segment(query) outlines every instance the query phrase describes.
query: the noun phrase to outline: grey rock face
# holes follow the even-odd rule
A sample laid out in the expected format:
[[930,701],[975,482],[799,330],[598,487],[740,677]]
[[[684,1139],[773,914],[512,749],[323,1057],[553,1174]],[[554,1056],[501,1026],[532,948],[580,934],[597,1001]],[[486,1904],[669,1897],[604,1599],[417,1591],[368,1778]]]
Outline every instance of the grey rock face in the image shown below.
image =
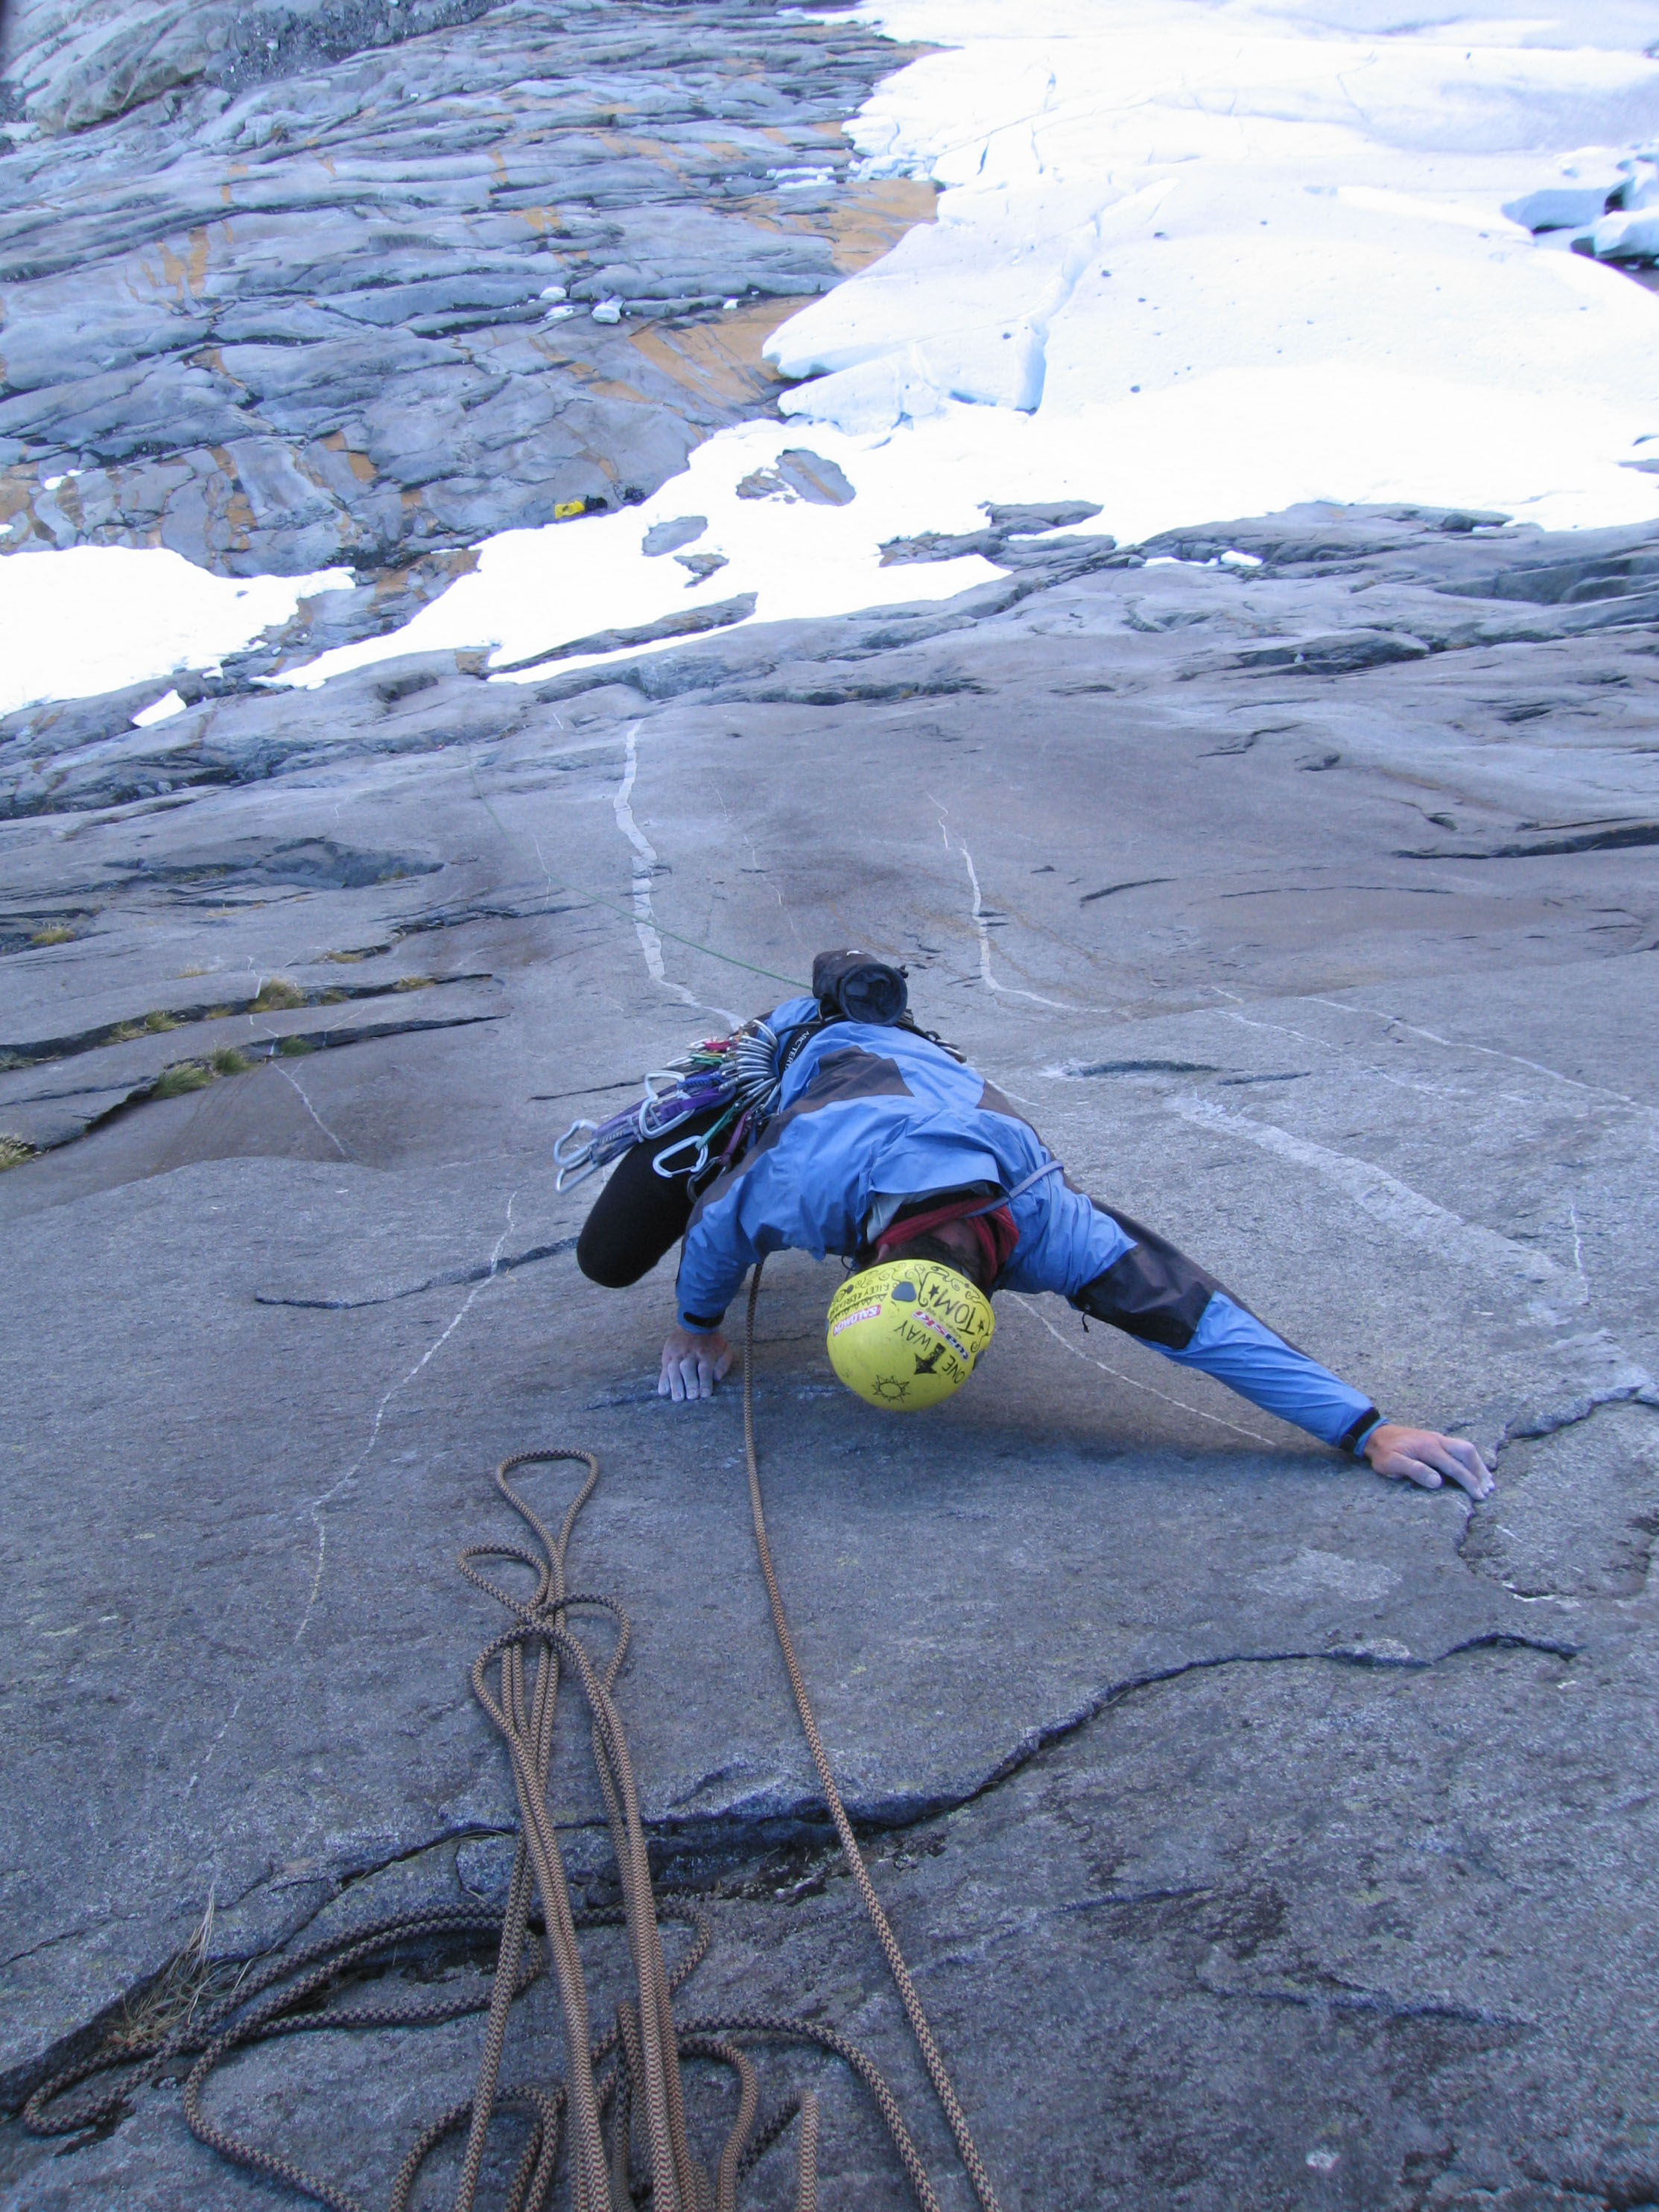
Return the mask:
[[788,307],[870,258],[932,207],[930,187],[854,182],[840,123],[905,52],[858,26],[786,17],[760,4],[575,6],[553,13],[530,0],[329,0],[283,7],[39,0],[13,9],[6,79],[11,150],[0,162],[0,276],[7,294],[0,386],[0,526],[6,551],[81,543],[162,544],[222,574],[305,573],[334,562],[355,566],[366,589],[330,617],[349,636],[389,627],[447,580],[473,540],[649,495],[709,430],[768,407],[775,381],[758,349]]
[[[185,1950],[211,1900],[221,1959],[416,1900],[500,1896],[513,1791],[465,1670],[496,1623],[451,1565],[461,1544],[510,1533],[488,1476],[502,1454],[547,1440],[592,1444],[605,1471],[575,1541],[572,1573],[626,1604],[636,1637],[619,1689],[664,1879],[713,1898],[718,1937],[687,2005],[815,2008],[890,2069],[936,2171],[949,2154],[849,1886],[833,1869],[753,1563],[734,1396],[677,1410],[654,1395],[671,1268],[623,1293],[594,1291],[573,1258],[590,1188],[553,1192],[550,1143],[690,1039],[781,996],[823,945],[854,940],[908,962],[914,1003],[1029,1112],[1083,1186],[1158,1226],[1394,1413],[1464,1428],[1498,1461],[1489,1504],[1398,1491],[1054,1301],[1003,1299],[985,1373],[927,1422],[884,1420],[834,1385],[821,1334],[835,1271],[790,1256],[769,1265],[755,1373],[761,1449],[777,1561],[825,1736],[1006,2205],[1328,2203],[1360,2212],[1554,2212],[1653,2196],[1654,1838],[1655,1173],[1654,532],[1543,538],[1476,517],[1306,510],[1115,550],[1046,511],[989,516],[1006,580],[952,603],[709,635],[521,690],[443,653],[283,695],[230,668],[168,723],[131,730],[138,695],[17,715],[1,731],[0,1048],[0,1283],[6,1613],[3,2072],[14,2098]],[[295,2039],[237,2062],[213,2106],[374,2202],[422,2124],[470,2087],[477,2027]],[[0,2139],[0,2204],[253,2205],[270,2192],[196,2148],[163,2087],[96,2140]],[[905,2203],[880,2127],[836,2068],[787,2055],[762,2072],[823,2091],[825,2202]],[[579,1887],[605,1897],[601,1814],[574,1718],[560,1743],[556,1808]],[[543,1987],[513,2031],[514,2079],[559,2072],[556,2015]],[[762,2161],[746,2202],[793,2202],[784,2149]],[[713,2142],[726,2092],[696,2087],[694,2125]]]

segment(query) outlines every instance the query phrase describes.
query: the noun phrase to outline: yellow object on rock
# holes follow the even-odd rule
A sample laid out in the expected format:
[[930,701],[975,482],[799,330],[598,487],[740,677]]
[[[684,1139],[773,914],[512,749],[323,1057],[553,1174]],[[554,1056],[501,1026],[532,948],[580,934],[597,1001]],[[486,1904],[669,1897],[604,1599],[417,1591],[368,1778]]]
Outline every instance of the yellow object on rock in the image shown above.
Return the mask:
[[950,1396],[967,1380],[994,1333],[994,1319],[989,1299],[965,1275],[928,1259],[900,1258],[861,1271],[848,1278],[836,1294],[829,1311],[827,1347],[835,1372],[848,1387],[872,1405],[898,1410],[925,1410]]

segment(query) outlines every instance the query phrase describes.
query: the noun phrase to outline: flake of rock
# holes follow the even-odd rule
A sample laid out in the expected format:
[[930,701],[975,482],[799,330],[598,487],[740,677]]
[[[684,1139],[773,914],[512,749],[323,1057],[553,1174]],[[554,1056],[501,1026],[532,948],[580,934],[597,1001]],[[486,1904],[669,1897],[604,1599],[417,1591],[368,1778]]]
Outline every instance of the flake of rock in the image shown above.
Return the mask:
[[701,516],[687,516],[657,523],[647,531],[641,542],[641,550],[648,558],[673,552],[693,542],[707,530],[707,520]]

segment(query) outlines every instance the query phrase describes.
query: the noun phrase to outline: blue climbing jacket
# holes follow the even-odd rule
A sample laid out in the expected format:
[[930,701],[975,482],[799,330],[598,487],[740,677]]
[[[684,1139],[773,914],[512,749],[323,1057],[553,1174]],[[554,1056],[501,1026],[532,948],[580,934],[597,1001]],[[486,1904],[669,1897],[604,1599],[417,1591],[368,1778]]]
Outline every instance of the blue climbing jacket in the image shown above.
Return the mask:
[[[878,1202],[987,1184],[1008,1193],[1019,1242],[995,1287],[1063,1295],[1083,1311],[1150,1342],[1171,1360],[1214,1376],[1253,1402],[1336,1447],[1358,1452],[1380,1417],[1370,1401],[1277,1334],[1164,1238],[1075,1189],[1061,1171],[1039,1174],[1054,1158],[1002,1092],[916,1030],[840,1021],[818,1030],[788,1063],[776,1110],[756,1145],[697,1200],[685,1235],[678,1282],[680,1322],[690,1329],[716,1327],[756,1260],[781,1248],[852,1255],[865,1243],[865,1222]],[[816,1002],[805,997],[786,1000],[766,1018],[787,1052],[790,1035],[816,1018]]]

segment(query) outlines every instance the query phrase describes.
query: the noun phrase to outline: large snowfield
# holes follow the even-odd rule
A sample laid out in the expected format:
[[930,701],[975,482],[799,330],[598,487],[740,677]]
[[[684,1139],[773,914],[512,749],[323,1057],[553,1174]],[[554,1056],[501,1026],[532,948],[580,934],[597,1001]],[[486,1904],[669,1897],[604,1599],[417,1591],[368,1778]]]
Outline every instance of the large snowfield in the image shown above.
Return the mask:
[[[937,48],[884,82],[851,126],[866,173],[931,177],[942,189],[936,222],[782,325],[766,349],[788,379],[785,416],[720,433],[641,507],[485,541],[475,568],[402,629],[289,669],[282,681],[313,686],[349,667],[437,648],[487,650],[507,680],[532,680],[570,643],[753,594],[752,620],[773,621],[951,595],[999,573],[981,557],[882,566],[884,541],[979,528],[985,503],[1091,501],[1101,512],[1086,527],[1132,544],[1165,529],[1271,513],[1306,500],[1471,508],[1556,530],[1659,519],[1659,299],[1613,264],[1659,252],[1659,12],[1629,0],[1570,0],[1400,24],[1383,0],[1208,6],[1182,0],[896,0],[866,14],[897,39]],[[83,549],[0,561],[0,621],[28,647],[8,650],[0,709],[214,665],[331,576],[221,586],[167,552]],[[840,501],[801,495],[778,457],[803,447],[825,463]],[[725,563],[693,580],[667,553],[687,543]]]

